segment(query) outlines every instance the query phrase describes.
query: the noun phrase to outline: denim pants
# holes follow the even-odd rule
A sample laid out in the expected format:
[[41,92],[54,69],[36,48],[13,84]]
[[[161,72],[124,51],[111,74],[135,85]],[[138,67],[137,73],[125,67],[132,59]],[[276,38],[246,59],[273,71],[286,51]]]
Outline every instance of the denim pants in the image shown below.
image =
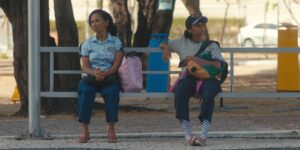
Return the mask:
[[119,95],[120,89],[119,85],[117,81],[112,82],[112,83],[99,88],[89,85],[82,81],[81,81],[79,85],[78,93],[79,97],[78,100],[78,109],[77,114],[79,118],[78,122],[85,123],[90,123],[90,120],[92,115],[92,111],[95,100],[95,96],[97,92],[99,92],[103,98],[105,104],[104,104],[106,115],[106,122],[111,123],[116,122],[118,121],[118,117],[119,103],[120,97]]
[[[196,82],[197,79],[190,75],[185,78],[182,78],[179,82],[175,90],[175,99],[174,103],[176,111],[176,118],[180,120],[185,120],[189,121],[190,120],[189,115],[189,101],[191,97],[195,94]],[[200,108],[201,110],[199,116],[200,121],[207,120],[211,122],[214,106],[214,99],[217,94],[221,91],[221,88],[220,81],[214,78],[210,79],[203,80],[200,91],[200,95],[203,101],[202,102]]]

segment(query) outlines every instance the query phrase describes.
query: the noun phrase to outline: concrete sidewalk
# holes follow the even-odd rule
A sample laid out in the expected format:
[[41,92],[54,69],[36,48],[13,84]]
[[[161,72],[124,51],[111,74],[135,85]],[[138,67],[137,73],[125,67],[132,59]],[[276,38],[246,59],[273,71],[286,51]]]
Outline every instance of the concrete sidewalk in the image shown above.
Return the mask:
[[107,137],[103,134],[92,134],[90,142],[83,144],[77,143],[78,135],[53,135],[53,140],[32,139],[15,140],[13,136],[0,136],[0,149],[24,149],[28,150],[35,149],[51,150],[58,149],[75,149],[73,150],[90,149],[109,150],[109,149],[132,150],[186,150],[201,149],[205,150],[220,149],[231,149],[235,150],[240,149],[261,150],[265,149],[284,150],[296,150],[300,149],[300,141],[299,130],[284,130],[278,131],[249,131],[243,132],[239,131],[233,132],[211,132],[206,146],[202,147],[194,147],[185,144],[181,132],[172,132],[150,133],[128,133],[118,134],[118,143],[113,144],[107,143]]
[[[217,107],[215,109],[210,135],[205,147],[192,147],[185,144],[182,131],[179,122],[175,119],[174,114],[173,102],[169,100],[134,100],[121,102],[121,109],[118,122],[116,128],[119,143],[113,144],[107,143],[107,125],[105,121],[105,114],[103,110],[97,110],[93,116],[90,127],[91,139],[89,143],[83,144],[77,143],[80,131],[80,125],[72,115],[63,115],[41,116],[41,127],[45,128],[52,136],[54,140],[29,139],[15,140],[15,137],[28,128],[28,118],[22,117],[0,117],[0,149],[26,150],[35,149],[49,150],[56,149],[78,150],[81,149],[95,149],[148,150],[167,150],[218,149],[229,149],[272,150],[300,150],[300,125],[299,100],[274,99],[270,100],[226,100],[226,104],[223,108]],[[191,101],[190,114],[192,127],[194,132],[200,132],[200,123],[198,119],[199,109],[199,103],[196,101]],[[130,109],[125,106],[130,106]]]
[[[147,108],[155,108],[159,110],[141,110],[121,111],[119,121],[116,126],[119,143],[111,144],[107,142],[107,125],[105,121],[105,114],[102,110],[94,114],[90,127],[91,139],[89,143],[83,144],[77,143],[80,131],[80,125],[72,115],[41,116],[41,127],[46,129],[52,136],[54,140],[29,139],[15,140],[15,137],[28,128],[28,118],[20,117],[0,117],[0,149],[9,149],[18,150],[25,149],[29,150],[34,149],[50,150],[55,149],[79,150],[80,149],[96,149],[147,150],[169,150],[216,149],[228,149],[273,150],[300,150],[300,116],[297,110],[290,110],[276,100],[272,100],[272,107],[269,106],[265,107],[268,102],[258,101],[263,103],[259,105],[246,102],[247,105],[241,104],[229,105],[230,101],[227,101],[227,105],[222,108],[216,107],[212,125],[206,147],[193,147],[186,145],[183,136],[182,130],[178,121],[174,116],[174,111],[170,102],[160,103],[158,108],[158,103],[148,104],[152,101],[145,101],[142,103],[147,103]],[[197,118],[199,112],[197,104],[192,105],[190,114],[192,127],[194,132],[200,132],[199,120]],[[287,101],[297,107],[298,100]],[[131,102],[130,106],[138,105]]]

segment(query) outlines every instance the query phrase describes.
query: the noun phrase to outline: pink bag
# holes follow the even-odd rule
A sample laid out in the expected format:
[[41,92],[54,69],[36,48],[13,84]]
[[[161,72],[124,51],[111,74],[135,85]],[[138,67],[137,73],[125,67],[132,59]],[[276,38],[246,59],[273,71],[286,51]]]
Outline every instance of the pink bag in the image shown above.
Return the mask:
[[123,92],[140,92],[143,88],[142,66],[142,63],[139,57],[135,56],[126,57],[126,56],[122,58],[122,63],[118,71],[120,79],[121,84],[121,88]]

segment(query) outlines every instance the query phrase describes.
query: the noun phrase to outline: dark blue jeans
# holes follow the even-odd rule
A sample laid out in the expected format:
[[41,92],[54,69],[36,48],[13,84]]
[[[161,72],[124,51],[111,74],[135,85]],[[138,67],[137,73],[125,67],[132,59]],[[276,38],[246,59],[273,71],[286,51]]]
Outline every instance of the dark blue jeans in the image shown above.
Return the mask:
[[82,81],[81,81],[79,85],[78,94],[79,95],[78,102],[78,109],[77,114],[79,118],[78,122],[85,123],[90,123],[90,120],[92,115],[92,111],[95,100],[95,96],[97,92],[99,92],[103,98],[105,104],[104,104],[106,115],[106,122],[111,123],[117,122],[118,120],[118,115],[119,105],[120,95],[119,97],[120,88],[118,82],[116,81],[102,87],[97,87],[89,85]]
[[[189,121],[189,101],[191,97],[195,94],[196,82],[197,79],[190,75],[180,80],[175,90],[175,99],[174,103],[176,111],[176,118],[180,120],[185,120]],[[200,121],[207,120],[211,122],[214,106],[214,99],[217,94],[221,91],[221,87],[220,83],[221,82],[214,78],[212,79],[208,79],[203,81],[201,87],[200,94],[202,99],[201,110],[199,116]]]

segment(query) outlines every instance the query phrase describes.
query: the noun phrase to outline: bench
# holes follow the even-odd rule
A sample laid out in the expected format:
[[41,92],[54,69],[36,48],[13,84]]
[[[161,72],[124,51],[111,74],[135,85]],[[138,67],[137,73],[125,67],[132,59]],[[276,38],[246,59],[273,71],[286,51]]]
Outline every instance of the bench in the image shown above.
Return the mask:
[[[229,64],[229,74],[227,80],[229,80],[229,85],[230,91],[223,91],[218,94],[216,98],[220,98],[220,106],[223,107],[223,98],[300,98],[300,92],[235,92],[234,87],[234,53],[270,53],[293,52],[300,53],[300,48],[222,48],[222,53],[229,53],[229,58],[228,62]],[[54,53],[67,52],[74,53],[78,53],[79,49],[78,47],[41,47],[39,52],[46,53],[50,53],[50,66],[49,70],[50,76],[50,86],[49,91],[41,91],[40,94],[41,97],[57,97],[74,98],[78,96],[76,92],[72,92],[54,91],[54,74],[82,74],[81,70],[54,70]],[[174,94],[169,92],[155,93],[151,92],[151,93],[143,91],[139,93],[120,93],[121,98],[168,98],[172,99],[174,96]],[[152,48],[146,47],[132,48],[124,48],[125,52],[131,52],[133,51],[143,53],[158,52],[162,51],[158,48]],[[167,70],[169,71],[143,71],[143,74],[178,74],[180,71],[173,71]]]

